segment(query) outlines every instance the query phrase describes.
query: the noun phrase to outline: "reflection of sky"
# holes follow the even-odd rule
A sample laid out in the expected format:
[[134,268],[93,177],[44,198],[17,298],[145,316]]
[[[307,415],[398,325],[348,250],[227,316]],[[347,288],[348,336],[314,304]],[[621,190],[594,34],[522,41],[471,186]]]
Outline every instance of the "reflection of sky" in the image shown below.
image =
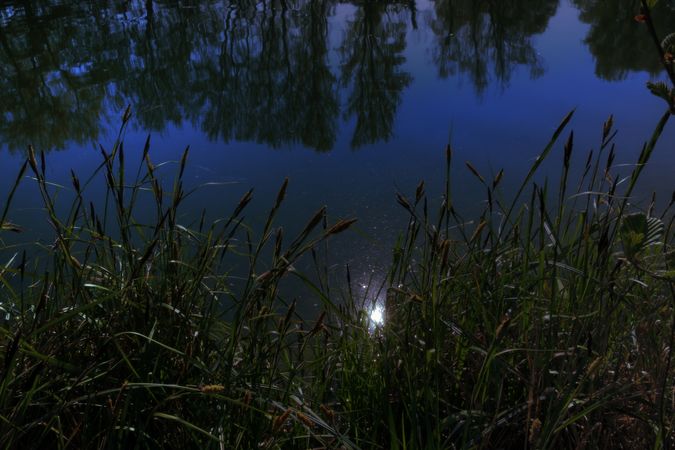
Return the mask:
[[[632,73],[621,82],[607,82],[594,77],[595,61],[583,42],[589,27],[578,21],[578,12],[563,0],[545,33],[532,39],[545,68],[544,75],[533,80],[527,67],[516,67],[507,86],[492,83],[479,97],[464,74],[441,80],[428,52],[434,35],[425,27],[424,11],[431,9],[432,2],[417,2],[419,30],[409,28],[403,69],[414,78],[403,94],[394,120],[392,140],[364,146],[357,151],[349,148],[356,120],[340,116],[337,137],[331,152],[317,153],[288,142],[275,150],[263,143],[210,140],[198,125],[168,125],[161,133],[153,132],[151,156],[153,161],[178,160],[186,145],[192,148],[186,182],[195,186],[204,182],[234,181],[238,184],[203,189],[187,208],[195,212],[206,206],[215,218],[227,214],[243,192],[255,186],[255,201],[246,218],[258,228],[284,177],[291,178],[286,207],[281,211],[280,222],[296,232],[319,206],[327,204],[330,218],[358,216],[357,233],[337,237],[333,250],[340,266],[349,261],[354,273],[369,274],[379,270],[389,262],[391,242],[407,221],[393,198],[397,190],[411,194],[420,179],[425,179],[432,199],[439,200],[443,178],[444,148],[451,136],[455,150],[454,189],[457,205],[471,211],[484,195],[463,167],[463,162],[470,159],[484,175],[505,168],[505,189],[512,188],[545,144],[562,117],[573,108],[578,109],[572,124],[576,137],[576,162],[582,165],[589,148],[597,148],[602,124],[611,112],[619,129],[616,164],[635,162],[643,141],[647,140],[665,105],[646,91],[647,73]],[[661,198],[671,195],[675,132],[671,123],[643,178],[639,197],[646,198],[653,189],[659,192]],[[70,145],[66,150],[48,154],[49,178],[69,186],[68,171],[84,174],[101,161],[94,145]],[[332,71],[338,71],[340,62],[337,48],[344,37],[344,23],[356,14],[356,7],[339,4],[329,22],[329,60]],[[127,133],[126,145],[129,161],[139,157],[147,131],[132,126]],[[4,193],[22,161],[3,150],[0,188]],[[30,211],[38,205],[38,196],[33,190],[19,192],[17,222],[21,223],[21,211]],[[543,170],[553,176],[560,170],[561,144]],[[44,227],[44,219],[26,212],[24,218],[37,228]],[[110,122],[102,128],[114,130],[121,111],[109,111]],[[67,69],[77,75],[85,74],[89,66],[85,63]],[[107,147],[114,137],[114,131],[100,136]],[[348,88],[341,88],[341,101],[343,108]],[[192,60],[203,57],[198,51]]]

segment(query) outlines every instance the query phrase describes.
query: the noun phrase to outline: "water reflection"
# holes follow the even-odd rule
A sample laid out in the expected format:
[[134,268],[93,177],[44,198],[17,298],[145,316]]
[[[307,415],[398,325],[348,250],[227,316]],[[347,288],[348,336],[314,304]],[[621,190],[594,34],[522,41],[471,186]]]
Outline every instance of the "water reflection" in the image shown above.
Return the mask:
[[356,115],[356,125],[351,142],[352,147],[388,140],[391,136],[396,109],[400,103],[402,91],[410,84],[412,76],[400,68],[405,61],[403,53],[406,47],[407,17],[397,4],[389,5],[385,2],[375,2],[363,1],[354,19],[348,20],[346,36],[340,48],[341,63],[341,79],[344,85],[352,84],[344,114],[346,118]]
[[335,141],[339,108],[335,77],[328,68],[327,20],[331,7],[330,2],[320,0],[309,2],[294,2],[291,13],[286,9],[264,4],[259,8],[230,9],[223,28],[218,26],[218,14],[214,16],[214,28],[206,35],[221,36],[216,45],[201,48],[201,64],[197,71],[202,79],[188,89],[195,97],[193,122],[204,130],[212,139],[257,141],[276,147],[288,142],[301,142],[304,146],[320,150],[329,150]]
[[[643,24],[637,23],[633,18],[639,10],[639,2],[635,0],[614,0],[610,2],[602,0],[574,0],[573,2],[580,11],[580,19],[592,26],[585,41],[596,61],[596,75],[606,80],[622,80],[630,71],[646,71],[653,75],[661,72],[662,67],[655,55],[652,42]],[[675,3],[671,1],[661,1],[654,7],[652,15],[656,28],[664,36],[672,31],[675,24]]]
[[[319,0],[139,1],[13,0],[0,5],[0,140],[9,149],[24,149],[30,143],[43,150],[99,140],[108,123],[117,124],[117,112],[130,102],[138,128],[156,131],[187,124],[214,140],[259,142],[274,147],[297,144],[323,152],[334,148],[343,120],[354,124],[350,144],[354,148],[390,139],[403,94],[414,78],[406,68],[406,48],[412,32],[418,25],[430,36],[428,52],[440,78],[465,74],[479,94],[493,82],[506,87],[515,68],[526,67],[534,78],[544,73],[545,63],[535,50],[532,37],[544,31],[558,7],[558,0],[519,0],[351,1]],[[634,0],[574,0],[583,20],[592,24],[586,42],[596,58],[598,76],[618,80],[631,70],[659,71],[643,30],[631,20],[636,8]],[[661,30],[675,21],[673,3],[661,2],[654,16]],[[330,31],[333,22],[340,32]]]
[[[435,0],[434,13],[429,20],[429,26],[434,33],[436,41],[432,51],[434,61],[441,77],[455,76],[459,73],[467,75],[475,88],[479,93],[486,89],[491,81],[495,81],[503,86],[507,85],[514,69],[520,65],[527,67],[533,79],[544,73],[544,66],[533,45],[532,37],[545,31],[551,18],[557,10],[558,0],[539,0],[525,1],[513,0],[491,1],[456,0]],[[490,80],[490,74],[493,74],[494,80]]]
[[[34,1],[26,1],[19,4],[4,5],[0,9],[0,100],[4,110],[0,119],[0,134],[4,143],[10,148],[24,148],[29,141],[40,148],[62,147],[67,140],[82,142],[97,138],[101,117],[110,107],[105,103],[116,100],[115,94],[109,90],[109,84],[122,77],[114,72],[115,64],[102,63],[101,59],[117,50],[107,38],[110,34],[110,24],[116,24],[101,16],[112,13],[106,9],[87,8],[87,2],[74,2],[68,5]],[[64,20],[76,15],[88,17],[87,23],[81,27],[71,20]]]

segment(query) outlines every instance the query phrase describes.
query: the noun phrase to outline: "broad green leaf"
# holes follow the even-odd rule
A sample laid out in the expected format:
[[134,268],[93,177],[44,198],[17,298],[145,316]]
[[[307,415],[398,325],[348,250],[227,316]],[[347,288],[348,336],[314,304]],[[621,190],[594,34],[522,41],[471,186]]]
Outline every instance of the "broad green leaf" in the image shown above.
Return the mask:
[[670,33],[669,35],[664,38],[661,44],[662,47],[665,52],[671,52],[675,51],[675,33]]
[[669,101],[671,96],[671,92],[667,84],[661,80],[657,82],[647,82],[647,86],[650,91],[654,95],[663,99]]
[[650,246],[659,243],[663,232],[664,226],[662,221],[653,217],[648,217],[644,214],[640,213],[636,213],[624,217],[620,229],[620,236],[624,249],[625,254],[629,258],[633,258]]

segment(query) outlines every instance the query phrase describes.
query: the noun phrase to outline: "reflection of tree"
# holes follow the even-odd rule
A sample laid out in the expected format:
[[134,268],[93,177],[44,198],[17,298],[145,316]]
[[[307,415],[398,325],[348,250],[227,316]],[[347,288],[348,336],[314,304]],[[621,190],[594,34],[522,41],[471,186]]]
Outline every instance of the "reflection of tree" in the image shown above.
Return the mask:
[[[596,60],[596,75],[608,80],[619,80],[624,78],[629,71],[646,71],[653,75],[661,72],[662,66],[652,50],[653,45],[644,26],[634,21],[634,17],[639,11],[639,0],[614,0],[610,2],[602,0],[574,0],[575,5],[581,10],[580,16],[581,20],[592,25],[585,41]],[[658,30],[663,33],[670,33],[675,23],[675,3],[667,1],[661,1],[655,6],[652,16]]]
[[387,7],[386,3],[365,1],[361,6],[355,18],[348,25],[345,39],[340,49],[342,60],[342,80],[344,84],[352,83],[353,87],[347,103],[346,117],[356,115],[356,127],[352,140],[352,146],[356,147],[390,138],[396,110],[401,100],[402,91],[409,85],[412,78],[409,74],[399,69],[405,60],[402,54],[406,46],[406,23],[396,11]]
[[260,141],[276,146],[288,141],[300,141],[303,145],[320,150],[329,150],[335,142],[338,103],[335,79],[327,65],[327,19],[330,1],[318,0],[295,5],[293,13],[289,14],[284,10],[263,10],[263,15],[240,16],[228,21],[218,63],[204,70],[210,71],[208,78],[214,90],[203,99],[205,106],[203,127],[211,136]]
[[327,66],[327,17],[329,2],[319,0],[309,1],[306,7],[309,19],[302,27],[298,37],[300,45],[294,47],[297,54],[295,60],[300,63],[296,66],[296,81],[293,85],[294,90],[291,96],[300,107],[301,112],[298,122],[301,128],[299,134],[304,144],[321,150],[326,150],[330,149],[336,137],[336,120],[339,110],[335,77]]
[[288,142],[298,142],[319,150],[329,150],[335,142],[338,112],[337,81],[328,66],[327,21],[333,0],[269,2],[244,0],[199,2],[180,2],[176,0],[97,2],[96,6],[86,6],[90,2],[25,0],[17,6],[0,7],[0,101],[8,107],[0,119],[0,133],[9,148],[22,148],[29,142],[44,148],[62,147],[69,141],[83,142],[97,139],[103,112],[112,109],[121,109],[126,101],[132,103],[138,126],[161,131],[169,123],[180,124],[188,120],[214,138],[253,140],[275,146]]
[[[121,46],[120,51],[127,52],[119,63],[123,68],[125,75],[117,81],[120,90],[125,94],[126,100],[132,104],[139,125],[145,129],[163,130],[169,122],[178,125],[195,115],[195,92],[191,92],[191,87],[200,80],[198,50],[209,47],[214,38],[212,33],[202,33],[199,26],[204,30],[208,30],[209,24],[197,21],[199,10],[197,6],[189,3],[182,6],[179,1],[164,1],[157,7],[152,6],[152,2],[147,2],[148,7],[144,22],[135,23],[124,30],[120,39],[129,42],[128,46]],[[207,11],[211,5],[206,2],[204,7]]]
[[[190,123],[214,139],[255,141],[273,146],[296,143],[322,151],[331,149],[336,140],[340,110],[339,87],[348,87],[342,116],[355,118],[356,125],[352,141],[354,147],[389,139],[403,92],[413,78],[402,69],[408,25],[417,26],[414,0],[351,0],[356,13],[347,23],[343,40],[338,46],[340,80],[329,64],[328,19],[334,12],[337,0],[103,0],[92,2],[72,0],[13,0],[0,5],[0,142],[11,149],[25,148],[29,142],[41,149],[62,148],[72,142],[98,141],[102,125],[116,120],[104,115],[132,104],[137,125],[144,129],[163,130],[170,124]],[[527,64],[535,72],[541,68],[528,37],[543,30],[558,0],[435,0],[436,17],[429,21],[437,38],[433,56],[444,77],[456,71],[469,72],[480,91],[488,81],[488,66],[504,82],[515,64]]]
[[531,41],[531,36],[545,31],[549,20],[556,12],[559,0],[435,0],[435,15],[430,21],[430,26],[436,37],[435,47],[431,53],[442,78],[461,73],[467,74],[478,92],[482,92],[489,84],[491,70],[496,80],[503,84],[507,84],[514,68],[520,64],[529,67],[533,77],[543,74],[543,68]]
[[[110,72],[101,70],[91,56],[105,53],[107,42],[99,38],[95,39],[83,30],[94,31],[107,34],[108,28],[103,20],[98,23],[95,11],[87,11],[86,2],[57,6],[47,2],[22,2],[23,7],[20,20],[9,17],[5,9],[0,14],[0,103],[4,107],[0,119],[0,135],[4,144],[11,148],[25,148],[28,143],[27,136],[38,149],[62,148],[68,140],[85,141],[96,137],[99,122],[105,110],[106,86],[112,79]],[[65,21],[61,20],[64,16],[79,17],[89,15],[88,19]]]

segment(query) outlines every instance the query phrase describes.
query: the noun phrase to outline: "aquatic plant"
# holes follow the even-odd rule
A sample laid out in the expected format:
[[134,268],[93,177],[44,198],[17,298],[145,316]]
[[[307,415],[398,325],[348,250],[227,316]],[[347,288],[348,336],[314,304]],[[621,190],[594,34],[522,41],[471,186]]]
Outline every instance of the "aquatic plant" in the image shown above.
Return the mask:
[[641,0],[641,8],[640,13],[634,18],[637,22],[645,24],[652,40],[662,66],[670,82],[670,87],[666,82],[660,81],[647,83],[648,88],[654,95],[663,99],[668,105],[671,113],[675,114],[675,68],[673,65],[675,62],[675,32],[672,32],[660,40],[653,18],[651,9],[659,2],[655,0]]
[[[4,319],[0,324],[0,445],[7,448],[158,448],[667,448],[672,445],[674,421],[672,355],[675,308],[672,202],[659,216],[654,202],[641,208],[632,203],[632,194],[671,114],[663,115],[629,175],[618,175],[613,164],[616,152],[612,117],[604,124],[599,149],[587,155],[581,180],[569,180],[575,135],[558,143],[573,114],[566,116],[512,197],[506,198],[499,189],[506,174],[501,171],[491,180],[467,163],[485,197],[484,208],[473,220],[466,220],[454,206],[451,181],[452,149],[446,151],[447,182],[441,205],[433,207],[421,182],[412,198],[396,196],[410,222],[393,249],[391,268],[383,286],[369,286],[365,296],[353,290],[350,274],[338,284],[327,278],[320,247],[353,224],[353,219],[328,224],[325,208],[320,208],[298,235],[289,238],[274,221],[287,193],[284,182],[258,235],[242,218],[254,195],[249,190],[223,219],[208,222],[203,214],[191,228],[182,223],[183,200],[193,193],[182,186],[189,150],[178,162],[173,182],[160,178],[147,141],[135,172],[130,170],[122,135],[132,113],[127,109],[117,141],[109,150],[101,148],[102,163],[86,180],[72,172],[70,189],[47,181],[45,157],[31,149],[2,210],[2,234],[22,229],[11,221],[13,194],[27,182],[37,187],[54,234],[54,245],[34,245],[23,251],[3,240],[0,296]],[[543,161],[556,155],[561,161],[560,181],[555,189],[535,176]],[[320,300],[323,312],[313,317],[299,315],[297,302],[308,296]],[[384,306],[384,324],[374,325],[367,304],[377,298]],[[293,265],[303,257],[315,262],[317,276],[298,272]],[[308,293],[287,295],[283,283],[296,278]],[[104,199],[89,198],[88,187],[105,182]],[[234,260],[245,267],[235,274]],[[68,208],[60,203],[70,194]]]

